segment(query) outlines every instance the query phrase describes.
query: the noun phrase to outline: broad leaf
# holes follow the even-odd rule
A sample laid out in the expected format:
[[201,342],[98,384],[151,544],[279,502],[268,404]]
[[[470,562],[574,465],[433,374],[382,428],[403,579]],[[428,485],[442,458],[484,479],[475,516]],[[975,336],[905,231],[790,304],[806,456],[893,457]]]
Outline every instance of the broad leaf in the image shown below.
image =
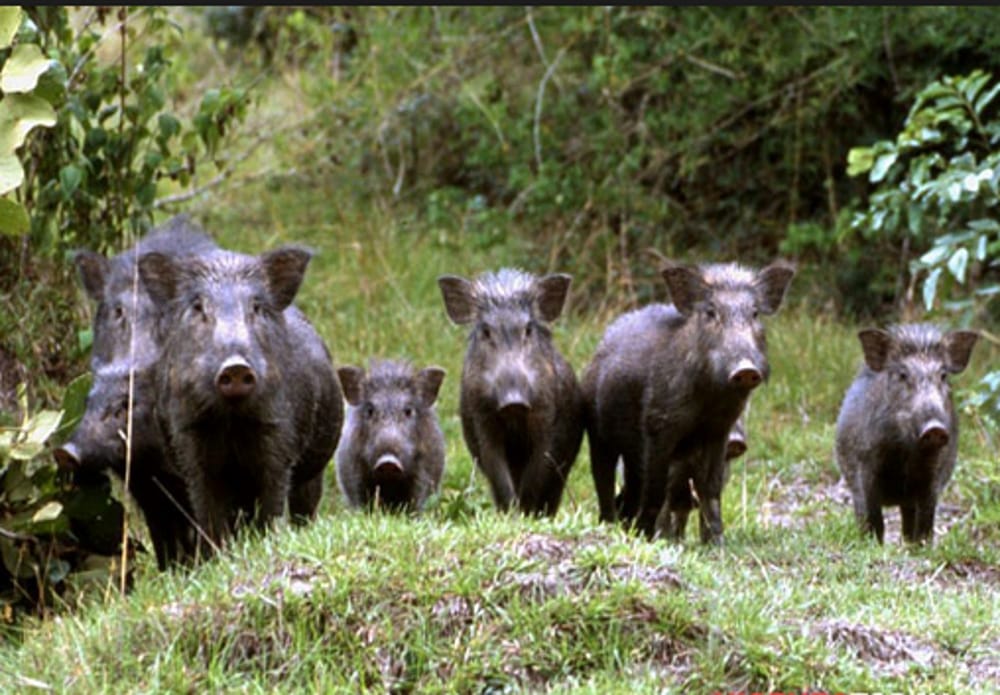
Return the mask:
[[953,276],[960,284],[964,284],[965,280],[965,276],[969,255],[968,249],[963,248],[958,248],[950,258],[947,263],[947,267]]
[[848,165],[847,172],[848,176],[856,176],[869,170],[874,160],[873,149],[866,147],[858,147],[849,149],[848,156]]
[[32,91],[37,85],[40,77],[52,67],[55,62],[45,56],[36,44],[20,44],[15,47],[11,56],[6,62],[0,75],[0,90],[7,94],[14,93],[24,93]]
[[62,512],[63,508],[62,504],[56,501],[50,501],[36,511],[32,517],[32,522],[37,523],[51,521],[57,518]]
[[18,158],[12,154],[0,155],[0,195],[3,195],[17,188],[23,183],[24,177],[24,170]]
[[28,133],[36,126],[50,127],[56,124],[56,115],[51,105],[43,99],[32,95],[18,94],[6,94],[0,104],[0,156],[13,154],[23,143]]
[[28,231],[30,224],[30,219],[27,212],[23,206],[10,198],[2,197],[0,200],[0,234],[15,236],[23,234]]
[[0,49],[7,48],[11,43],[22,21],[22,12],[19,6],[4,6],[0,8]]
[[891,152],[880,156],[875,162],[870,174],[869,179],[872,183],[877,183],[883,180],[891,167],[896,161],[898,156],[896,152]]

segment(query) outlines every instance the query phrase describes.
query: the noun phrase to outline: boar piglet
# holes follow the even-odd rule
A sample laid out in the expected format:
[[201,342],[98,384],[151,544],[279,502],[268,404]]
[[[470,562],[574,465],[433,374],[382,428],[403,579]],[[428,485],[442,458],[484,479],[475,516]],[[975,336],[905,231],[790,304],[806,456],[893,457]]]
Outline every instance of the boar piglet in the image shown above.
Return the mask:
[[455,276],[443,276],[438,279],[448,317],[456,324],[472,325],[461,376],[460,411],[464,439],[475,462],[489,482],[496,507],[505,510],[515,503],[524,513],[552,515],[557,511],[566,480],[582,441],[583,425],[579,386],[573,369],[553,345],[549,324],[560,316],[572,278],[566,274],[552,274],[540,278],[519,270],[505,268],[470,280]]
[[359,367],[342,366],[337,371],[344,394],[349,405],[342,438],[336,456],[338,483],[350,507],[355,508],[380,506],[395,511],[419,511],[440,485],[445,463],[445,443],[433,405],[446,371],[437,367],[428,367],[417,372],[408,363],[388,360],[375,360],[370,363],[368,373]]
[[[147,525],[159,568],[165,571],[171,564],[192,560],[194,551],[195,529],[190,523],[191,511],[183,479],[168,464],[163,436],[153,412],[155,402],[152,368],[137,370],[131,380],[127,364],[105,364],[95,371],[83,416],[69,439],[53,451],[60,468],[86,473],[110,472],[128,483],[127,488],[140,510]],[[128,416],[131,406],[131,458],[125,449],[129,430]]]
[[156,366],[157,411],[173,467],[182,473],[197,523],[216,545],[225,540],[243,519],[255,519],[259,528],[283,514],[288,500],[293,518],[312,517],[322,489],[322,473],[336,446],[342,422],[343,398],[326,345],[298,309],[291,305],[303,279],[311,253],[298,247],[284,247],[255,256],[225,251],[180,258],[158,253],[145,253],[139,260],[141,278],[153,302],[164,309],[158,330],[163,353]]
[[933,540],[935,509],[940,494],[955,468],[959,429],[947,377],[965,370],[978,337],[977,332],[960,330],[944,332],[934,325],[917,323],[890,326],[887,330],[869,328],[858,333],[865,362],[846,394],[836,423],[835,458],[852,495],[854,512],[860,528],[883,542],[884,533],[883,506],[900,506],[903,538],[909,542],[929,542]]
[[609,328],[583,380],[592,453],[592,467],[602,518],[615,518],[614,481],[616,461],[620,455],[626,472],[621,514],[628,519],[635,509],[636,526],[647,536],[683,537],[688,517],[695,505],[691,484],[698,496],[702,542],[720,542],[722,534],[720,498],[728,471],[727,448],[739,449],[741,426],[736,425],[751,392],[769,376],[763,316],[777,312],[795,270],[779,261],[757,272],[734,263],[691,266],[668,264],[662,272],[673,303],[651,305],[623,316]]

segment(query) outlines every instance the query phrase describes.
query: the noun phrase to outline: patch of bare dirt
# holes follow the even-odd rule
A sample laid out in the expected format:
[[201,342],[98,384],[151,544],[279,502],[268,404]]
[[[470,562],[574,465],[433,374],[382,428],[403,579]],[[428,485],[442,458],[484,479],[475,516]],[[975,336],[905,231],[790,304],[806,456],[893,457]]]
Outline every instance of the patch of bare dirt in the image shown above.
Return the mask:
[[839,511],[841,505],[849,514],[851,501],[849,491],[842,480],[818,484],[797,480],[790,483],[780,483],[776,481],[769,489],[769,500],[763,503],[758,513],[762,525],[766,528],[776,527],[781,528],[801,529],[819,516]]
[[[822,516],[830,514],[842,514],[853,519],[853,508],[850,490],[841,477],[837,481],[817,484],[799,480],[789,483],[774,483],[769,491],[769,500],[762,505],[759,514],[762,524],[765,528],[772,527],[800,529]],[[944,535],[954,526],[968,517],[969,511],[956,505],[942,502],[938,504],[935,517],[935,538]],[[883,514],[885,524],[884,539],[885,543],[897,544],[902,542],[900,513],[898,507],[884,507]]]
[[831,644],[848,649],[858,658],[869,664],[873,670],[881,674],[895,676],[905,675],[914,664],[929,667],[933,667],[941,656],[935,646],[912,635],[897,631],[888,631],[843,620],[824,620],[814,625],[814,629]]
[[929,582],[944,587],[955,587],[966,588],[970,586],[987,585],[996,588],[1000,587],[1000,567],[973,558],[941,564],[932,564],[927,562],[897,563],[886,563],[885,567],[894,581],[909,585]]
[[637,581],[657,589],[670,588],[679,588],[683,585],[680,577],[673,569],[664,566],[656,567],[624,562],[598,567],[577,562],[577,552],[606,542],[607,538],[594,531],[571,540],[561,539],[541,534],[530,534],[514,541],[512,549],[516,556],[528,561],[539,560],[528,568],[503,572],[497,579],[498,583],[516,586],[523,600],[538,602],[552,599],[561,595],[571,595],[598,587],[607,587],[617,583]]

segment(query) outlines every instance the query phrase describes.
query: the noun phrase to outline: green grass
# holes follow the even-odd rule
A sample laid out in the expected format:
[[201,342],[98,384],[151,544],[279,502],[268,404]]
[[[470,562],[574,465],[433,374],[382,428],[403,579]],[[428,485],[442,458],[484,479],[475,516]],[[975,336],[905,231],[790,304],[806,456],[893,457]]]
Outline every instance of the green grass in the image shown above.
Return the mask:
[[[443,490],[417,519],[350,513],[341,504],[331,466],[319,519],[304,530],[281,527],[262,538],[242,538],[225,554],[191,572],[157,573],[152,559],[141,555],[134,590],[122,598],[110,590],[56,619],[26,624],[19,641],[0,647],[0,680],[13,691],[102,692],[710,692],[716,690],[985,691],[995,687],[1000,669],[1000,473],[984,433],[962,412],[959,466],[943,500],[934,547],[912,550],[899,544],[898,513],[890,510],[888,538],[883,548],[859,538],[832,457],[833,421],[860,358],[855,327],[797,309],[794,280],[789,306],[768,324],[772,379],[754,394],[748,417],[750,451],[734,463],[723,501],[726,538],[723,548],[701,548],[693,527],[685,544],[652,543],[599,524],[586,443],[572,470],[562,508],[552,520],[532,520],[493,511],[484,479],[475,472],[461,437],[456,405],[466,330],[448,323],[435,280],[443,272],[469,275],[510,263],[545,273],[544,257],[523,244],[483,241],[456,222],[431,229],[424,221],[316,188],[293,186],[244,190],[207,201],[199,215],[223,245],[253,254],[287,241],[306,244],[316,251],[298,299],[341,364],[364,364],[370,356],[402,357],[448,370],[437,407],[448,444]],[[555,341],[579,372],[586,365],[612,312],[588,313],[576,299],[555,326]],[[998,357],[996,348],[983,343],[957,386],[973,384]]]

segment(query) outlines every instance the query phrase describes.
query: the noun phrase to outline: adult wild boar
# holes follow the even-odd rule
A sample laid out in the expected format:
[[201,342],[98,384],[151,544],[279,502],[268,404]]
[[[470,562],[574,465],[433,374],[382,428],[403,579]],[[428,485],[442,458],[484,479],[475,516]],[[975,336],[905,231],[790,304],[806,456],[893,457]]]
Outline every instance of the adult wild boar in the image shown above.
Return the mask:
[[702,541],[718,542],[722,534],[720,498],[728,471],[727,448],[738,454],[742,427],[736,425],[751,392],[767,378],[769,370],[762,316],[777,312],[795,270],[780,261],[757,272],[737,264],[667,265],[662,272],[674,303],[650,305],[623,315],[610,325],[582,379],[592,469],[602,520],[614,520],[618,514],[615,502],[615,468],[620,456],[623,462],[625,483],[620,504],[622,518],[632,519],[647,536],[683,537],[688,515],[695,505],[689,481],[693,482],[699,501]]
[[574,371],[553,344],[549,324],[561,314],[572,278],[566,274],[552,274],[539,277],[519,270],[506,268],[471,280],[449,274],[438,279],[448,317],[458,325],[471,325],[461,378],[460,411],[464,439],[475,462],[489,482],[496,507],[506,511],[513,504],[525,513],[551,515],[557,511],[566,480],[582,442],[583,428],[579,387]]
[[308,320],[293,304],[312,253],[289,245],[256,256],[220,250],[199,256],[179,259],[160,253],[147,253],[139,258],[140,274],[152,300],[164,310],[157,332],[164,350],[156,368],[157,413],[167,442],[171,462],[184,478],[196,521],[216,546],[226,539],[244,519],[253,518],[261,528],[284,513],[286,499],[293,519],[304,520],[314,515],[322,490],[322,474],[336,447],[343,419],[342,395],[327,348]]

